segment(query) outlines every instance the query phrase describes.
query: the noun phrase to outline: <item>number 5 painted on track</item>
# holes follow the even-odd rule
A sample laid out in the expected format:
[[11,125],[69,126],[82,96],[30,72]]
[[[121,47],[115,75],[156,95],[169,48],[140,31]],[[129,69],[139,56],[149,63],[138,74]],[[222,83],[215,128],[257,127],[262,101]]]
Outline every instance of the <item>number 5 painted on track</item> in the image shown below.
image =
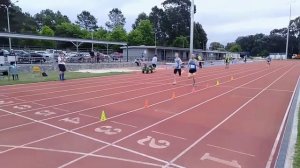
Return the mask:
[[148,144],[149,147],[157,149],[162,149],[166,148],[170,146],[170,142],[169,142],[165,140],[158,140],[156,144],[156,139],[150,136],[146,136],[148,137],[137,141],[137,143],[144,146],[144,145]]
[[110,126],[102,126],[100,127],[95,129],[95,132],[103,133],[107,135],[114,135],[119,133],[123,131],[122,130],[118,128],[114,128]]

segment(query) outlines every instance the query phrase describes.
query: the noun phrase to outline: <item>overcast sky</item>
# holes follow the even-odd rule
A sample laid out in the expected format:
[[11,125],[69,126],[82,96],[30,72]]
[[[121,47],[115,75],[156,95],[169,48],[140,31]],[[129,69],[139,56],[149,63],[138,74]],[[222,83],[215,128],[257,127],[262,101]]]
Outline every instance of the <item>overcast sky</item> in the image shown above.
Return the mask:
[[[197,7],[197,12],[194,20],[201,23],[208,36],[209,42],[217,41],[225,44],[233,41],[238,37],[258,33],[262,33],[269,34],[270,31],[276,28],[282,28],[287,26],[289,15],[289,7],[291,0],[195,0],[195,4]],[[59,10],[65,15],[66,15],[74,22],[78,14],[85,10],[89,11],[97,18],[99,26],[105,26],[105,23],[108,19],[108,13],[113,8],[120,8],[126,19],[126,30],[131,31],[131,26],[134,22],[138,14],[142,12],[149,14],[152,8],[156,5],[162,9],[161,3],[165,0],[18,0],[20,1],[16,4],[21,7],[24,12],[28,12],[33,15],[47,8],[55,11]],[[292,0],[292,19],[296,17],[300,16],[300,0]]]

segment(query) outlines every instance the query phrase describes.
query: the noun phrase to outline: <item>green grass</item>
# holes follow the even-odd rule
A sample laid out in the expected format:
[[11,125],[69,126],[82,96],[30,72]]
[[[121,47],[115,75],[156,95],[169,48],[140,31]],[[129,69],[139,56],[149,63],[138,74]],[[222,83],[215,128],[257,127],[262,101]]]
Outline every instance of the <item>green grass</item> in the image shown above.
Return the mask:
[[[299,114],[298,125],[298,130],[297,141],[295,149],[294,164],[293,162],[294,168],[300,168],[300,116]],[[299,108],[299,112],[300,114],[300,110]]]
[[[0,86],[3,85],[25,84],[28,83],[44,82],[51,81],[58,81],[59,79],[59,73],[57,72],[51,71],[53,72],[47,72],[48,76],[49,77],[42,77],[36,74],[35,75],[31,73],[20,73],[19,76],[19,80],[12,80],[12,76],[9,81],[6,76],[3,80],[3,78],[0,78]],[[127,74],[123,72],[119,72],[101,73],[90,73],[72,72],[66,72],[65,75],[66,80],[84,78],[96,77],[107,76],[118,75],[123,74]]]

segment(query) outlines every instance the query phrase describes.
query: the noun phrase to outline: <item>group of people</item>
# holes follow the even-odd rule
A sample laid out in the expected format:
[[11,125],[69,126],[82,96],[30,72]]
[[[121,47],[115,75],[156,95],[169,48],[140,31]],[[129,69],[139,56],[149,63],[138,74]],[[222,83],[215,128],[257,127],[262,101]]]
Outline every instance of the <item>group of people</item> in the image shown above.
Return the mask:
[[[197,71],[197,62],[198,62],[194,54],[192,54],[190,60],[188,62],[188,78],[192,78],[193,82],[193,86],[195,86],[196,82],[195,79],[195,75]],[[182,65],[183,63],[181,59],[180,58],[178,53],[175,53],[175,57],[174,72],[174,80],[173,84],[176,85],[177,81],[176,83],[176,78],[177,72],[180,77],[182,73]],[[202,64],[199,60],[199,62],[198,66],[202,68]]]

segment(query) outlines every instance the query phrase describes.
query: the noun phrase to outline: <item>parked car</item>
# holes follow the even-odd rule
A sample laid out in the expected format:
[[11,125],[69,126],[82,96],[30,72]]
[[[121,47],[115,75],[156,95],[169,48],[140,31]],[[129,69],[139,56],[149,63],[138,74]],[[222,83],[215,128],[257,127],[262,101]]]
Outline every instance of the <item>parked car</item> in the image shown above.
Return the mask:
[[43,56],[46,61],[51,61],[49,60],[53,59],[54,55],[53,57],[53,54],[48,53],[45,51],[35,51],[35,53],[40,54]]
[[16,56],[11,54],[10,52],[9,54],[9,51],[2,49],[0,51],[0,65],[8,65],[12,62],[15,62],[16,60]]
[[114,52],[114,53],[109,56],[112,58],[113,61],[115,61],[123,58],[123,54],[122,53]]
[[66,61],[72,63],[76,63],[83,62],[84,58],[84,55],[78,54],[74,55],[69,55],[66,59]]
[[43,63],[47,60],[43,57],[43,55],[36,53],[30,53],[29,55],[25,55],[21,56],[18,57],[18,62],[21,63]]

